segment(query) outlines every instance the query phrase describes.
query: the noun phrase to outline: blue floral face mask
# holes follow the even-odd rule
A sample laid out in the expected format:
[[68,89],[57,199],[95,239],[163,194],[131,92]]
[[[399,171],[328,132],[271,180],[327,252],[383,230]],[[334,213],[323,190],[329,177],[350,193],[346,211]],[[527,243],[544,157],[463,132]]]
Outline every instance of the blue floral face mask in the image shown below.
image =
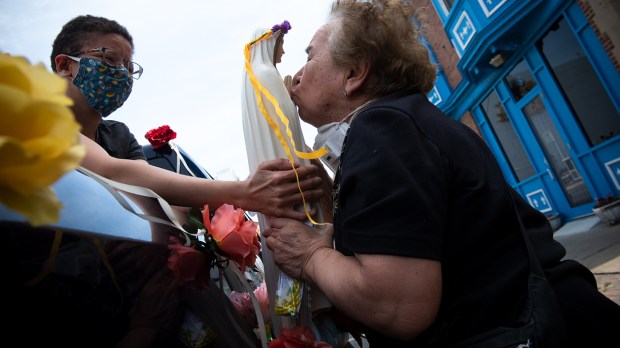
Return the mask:
[[133,81],[127,69],[121,66],[117,67],[112,66],[98,59],[83,57],[78,59],[80,64],[78,71],[73,81],[73,83],[87,99],[88,103],[103,117],[107,116],[123,105],[128,98],[132,89]]

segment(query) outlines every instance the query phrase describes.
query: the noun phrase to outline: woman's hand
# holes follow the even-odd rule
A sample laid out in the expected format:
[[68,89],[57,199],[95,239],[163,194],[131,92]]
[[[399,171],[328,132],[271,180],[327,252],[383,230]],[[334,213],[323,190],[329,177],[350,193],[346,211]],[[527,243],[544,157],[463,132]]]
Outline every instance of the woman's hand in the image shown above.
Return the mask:
[[311,280],[313,279],[307,279],[310,272],[306,269],[312,256],[319,250],[324,248],[329,249],[333,249],[333,225],[327,224],[322,227],[310,227],[301,222],[290,219],[282,218],[272,218],[270,221],[270,228],[263,231],[263,235],[266,239],[266,245],[272,250],[275,262],[283,271],[294,278]]
[[[246,179],[247,187],[247,195],[243,198],[245,210],[259,212],[271,217],[286,217],[301,220],[307,219],[305,212],[301,207],[304,201],[308,203],[319,201],[324,193],[322,189],[322,180],[318,175],[318,170],[316,166],[312,165],[301,166],[295,165],[295,171],[287,159],[278,159],[263,162],[259,165],[255,173]],[[311,215],[316,213],[316,209],[311,209]],[[299,185],[296,179],[299,178]],[[303,193],[303,200],[301,191],[300,187]]]

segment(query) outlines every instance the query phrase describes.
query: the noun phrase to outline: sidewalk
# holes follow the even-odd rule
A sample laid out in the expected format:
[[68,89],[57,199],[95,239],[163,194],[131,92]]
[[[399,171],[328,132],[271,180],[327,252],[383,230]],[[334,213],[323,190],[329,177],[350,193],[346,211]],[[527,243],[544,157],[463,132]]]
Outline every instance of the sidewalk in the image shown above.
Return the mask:
[[596,216],[593,215],[569,222],[564,225],[554,233],[554,238],[561,243],[567,250],[566,259],[573,259],[581,263],[590,269],[594,273],[600,291],[615,302],[620,304],[620,223],[610,226],[601,222]]

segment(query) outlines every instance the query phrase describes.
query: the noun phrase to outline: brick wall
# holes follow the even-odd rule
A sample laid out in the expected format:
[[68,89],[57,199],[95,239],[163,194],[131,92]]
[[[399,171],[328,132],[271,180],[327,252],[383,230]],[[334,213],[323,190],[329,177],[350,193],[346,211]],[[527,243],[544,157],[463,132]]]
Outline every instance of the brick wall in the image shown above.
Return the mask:
[[482,138],[482,135],[480,129],[472,116],[470,112],[467,112],[461,117],[460,122],[461,122],[470,128]]
[[412,3],[419,8],[423,8],[423,13],[425,17],[423,19],[427,27],[425,34],[426,38],[433,49],[437,59],[448,80],[450,86],[453,90],[461,82],[462,77],[457,67],[459,58],[455,50],[446,34],[441,20],[430,0],[412,0]]
[[616,0],[578,0],[577,2],[583,11],[595,33],[600,41],[617,71],[620,72],[620,1]]

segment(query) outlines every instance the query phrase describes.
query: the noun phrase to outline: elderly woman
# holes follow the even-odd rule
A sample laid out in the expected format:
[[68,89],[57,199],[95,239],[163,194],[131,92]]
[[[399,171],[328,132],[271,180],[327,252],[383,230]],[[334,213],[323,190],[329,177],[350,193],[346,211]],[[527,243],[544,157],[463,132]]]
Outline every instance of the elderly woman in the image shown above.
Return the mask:
[[[612,322],[619,323],[619,307],[598,292],[592,274],[583,266],[573,261],[560,262],[566,250],[552,239],[552,231],[544,216],[528,204],[508,186],[496,161],[482,139],[462,123],[451,120],[427,100],[426,93],[433,87],[435,72],[427,51],[420,42],[412,1],[388,0],[339,0],[334,2],[327,22],[318,29],[307,48],[307,64],[293,77],[292,97],[303,120],[321,129],[336,130],[331,124],[348,127],[333,188],[334,222],[321,231],[288,219],[272,219],[270,227],[264,234],[276,262],[286,273],[309,281],[322,290],[337,310],[359,323],[372,347],[446,347],[469,341],[471,346],[492,346],[479,339],[479,335],[501,327],[521,327],[520,314],[531,320],[529,283],[530,265],[524,236],[529,235],[540,264],[553,285],[562,309],[542,334],[516,337],[504,346],[516,346],[543,339],[549,343],[568,346],[560,312],[570,331],[571,345],[602,339],[614,339]],[[552,295],[540,303],[552,305],[555,299]],[[536,318],[536,325],[546,322]]]

